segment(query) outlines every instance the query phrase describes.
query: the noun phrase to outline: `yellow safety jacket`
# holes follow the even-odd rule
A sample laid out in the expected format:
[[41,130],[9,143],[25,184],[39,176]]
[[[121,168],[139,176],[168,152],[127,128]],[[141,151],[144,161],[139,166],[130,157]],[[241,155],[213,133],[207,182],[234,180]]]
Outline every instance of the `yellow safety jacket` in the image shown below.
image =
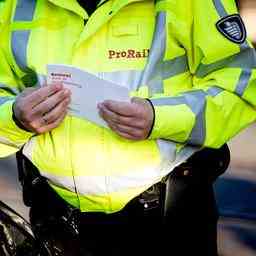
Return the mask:
[[[24,145],[23,152],[48,180],[50,185],[68,202],[84,211],[100,211],[108,213],[115,212],[121,209],[133,198],[160,180],[174,168],[202,147],[218,148],[256,119],[256,65],[255,52],[248,41],[234,42],[244,32],[233,22],[225,21],[224,34],[219,31],[216,24],[229,16],[237,13],[235,3],[230,0],[164,0],[160,1],[146,0],[116,0],[102,1],[96,11],[89,17],[84,9],[74,0],[6,0],[1,18],[4,22],[0,34],[0,156],[4,157],[14,153]],[[68,115],[59,127],[48,133],[40,135],[29,133],[17,127],[12,118],[12,105],[16,95],[26,87],[38,85],[46,78],[46,66],[55,63],[73,65],[112,82],[128,87],[132,96],[150,98],[155,108],[155,121],[152,133],[149,139],[142,141],[130,141],[119,136],[109,129],[102,128],[84,119]]]

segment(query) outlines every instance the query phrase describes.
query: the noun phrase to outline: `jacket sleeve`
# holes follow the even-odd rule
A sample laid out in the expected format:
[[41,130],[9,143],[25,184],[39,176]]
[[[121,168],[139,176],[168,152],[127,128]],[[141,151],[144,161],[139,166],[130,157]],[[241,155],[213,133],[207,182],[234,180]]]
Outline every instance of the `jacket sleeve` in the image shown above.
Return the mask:
[[243,129],[256,120],[256,58],[255,51],[247,40],[240,44],[234,43],[219,32],[216,27],[216,23],[223,18],[237,13],[235,2],[228,0],[196,0],[192,1],[193,9],[193,18],[191,23],[190,46],[184,46],[187,52],[190,72],[192,76],[192,88],[174,97],[152,97],[151,100],[155,109],[155,123],[150,138],[155,139],[161,138],[197,146],[217,148],[221,146]]
[[18,151],[28,140],[33,134],[21,129],[17,126],[13,120],[12,115],[12,106],[15,99],[20,90],[19,82],[17,80],[4,56],[3,52],[0,47],[0,157],[5,157],[14,153]]

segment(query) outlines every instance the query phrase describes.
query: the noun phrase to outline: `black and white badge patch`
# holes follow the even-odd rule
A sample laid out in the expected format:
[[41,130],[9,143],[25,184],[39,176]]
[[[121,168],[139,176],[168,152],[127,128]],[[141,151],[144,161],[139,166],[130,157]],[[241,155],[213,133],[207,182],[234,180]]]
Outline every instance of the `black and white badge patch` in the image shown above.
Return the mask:
[[233,15],[227,16],[223,18],[216,23],[216,26],[219,32],[223,35],[228,39],[233,42],[239,44],[243,44],[246,39],[246,31],[245,26],[240,16],[241,15],[235,14]]

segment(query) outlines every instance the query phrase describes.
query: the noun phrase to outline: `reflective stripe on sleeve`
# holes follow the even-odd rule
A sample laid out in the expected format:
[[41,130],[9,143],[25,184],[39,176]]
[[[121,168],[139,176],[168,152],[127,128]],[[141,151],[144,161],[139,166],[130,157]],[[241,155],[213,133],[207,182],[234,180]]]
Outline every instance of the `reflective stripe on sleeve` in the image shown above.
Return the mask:
[[221,1],[222,0],[213,0],[213,3],[219,15],[219,16],[224,17],[228,15],[228,14],[225,9]]
[[167,60],[163,62],[163,74],[162,72],[163,79],[167,79],[180,74],[185,73],[189,71],[187,55],[183,55],[183,56],[176,57],[175,59]]
[[[12,32],[11,45],[12,50],[16,63],[23,72],[25,72],[27,68],[27,48],[30,34],[30,30],[17,30]],[[13,21],[15,22],[20,21],[31,21],[33,20],[36,4],[36,0],[18,0],[17,3],[14,17]]]
[[15,96],[19,94],[19,92],[17,88],[9,87],[5,85],[0,83],[0,90],[3,90],[10,94],[14,95]]
[[244,69],[241,74],[239,78],[238,84],[237,85],[235,91],[237,95],[242,96],[244,93],[246,89],[252,75],[252,70],[248,69]]
[[183,93],[180,97],[167,97],[159,99],[151,99],[151,101],[155,106],[174,105],[178,105],[183,104],[187,105],[196,116],[196,121],[191,133],[187,142],[193,145],[203,145],[205,140],[206,134],[206,122],[205,118],[206,102],[206,97],[209,95],[213,97],[217,96],[217,95],[223,91],[223,89],[213,86],[206,91],[200,90]]
[[213,86],[211,87],[207,90],[207,94],[211,95],[213,97],[217,96],[219,94],[223,91],[225,90],[221,88],[216,86]]
[[252,68],[250,69],[256,68],[256,53],[254,49],[252,48],[247,48],[247,49],[225,59],[223,59],[214,63],[208,64],[200,64],[195,74],[196,76],[200,78],[204,77],[214,71],[224,68],[243,68],[241,69]]
[[13,100],[13,97],[0,97],[0,106],[11,100]]

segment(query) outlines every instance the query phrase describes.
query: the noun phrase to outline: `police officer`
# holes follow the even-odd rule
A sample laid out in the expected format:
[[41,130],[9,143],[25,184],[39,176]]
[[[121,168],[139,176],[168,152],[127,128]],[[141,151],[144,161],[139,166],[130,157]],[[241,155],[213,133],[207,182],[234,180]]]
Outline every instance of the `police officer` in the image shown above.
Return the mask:
[[[182,1],[124,0],[94,1],[54,0],[7,0],[3,9],[4,24],[1,31],[0,81],[1,85],[0,136],[0,154],[3,158],[21,149],[19,163],[25,203],[31,207],[30,218],[36,236],[58,255],[143,255],[168,253],[172,255],[217,255],[216,234],[217,213],[212,186],[216,177],[226,169],[228,161],[227,147],[223,145],[233,136],[256,119],[255,78],[255,53],[246,37],[246,31],[233,1],[221,0],[186,0]],[[67,113],[72,94],[60,84],[44,85],[47,63],[60,63],[76,66],[107,80],[128,87],[133,98],[130,103],[107,100],[98,105],[99,113],[110,129],[100,127],[89,121]],[[166,234],[162,235],[162,223]]]

